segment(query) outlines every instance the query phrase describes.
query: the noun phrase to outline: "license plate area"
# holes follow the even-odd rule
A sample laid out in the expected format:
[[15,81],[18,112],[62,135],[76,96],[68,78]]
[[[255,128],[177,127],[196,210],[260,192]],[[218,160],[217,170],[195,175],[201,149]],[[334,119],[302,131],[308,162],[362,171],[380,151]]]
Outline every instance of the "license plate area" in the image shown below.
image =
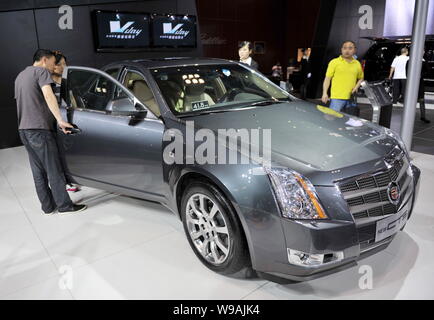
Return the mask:
[[408,211],[407,207],[405,209],[391,216],[381,220],[376,223],[376,233],[375,242],[381,241],[393,235],[399,231],[406,223],[408,219]]

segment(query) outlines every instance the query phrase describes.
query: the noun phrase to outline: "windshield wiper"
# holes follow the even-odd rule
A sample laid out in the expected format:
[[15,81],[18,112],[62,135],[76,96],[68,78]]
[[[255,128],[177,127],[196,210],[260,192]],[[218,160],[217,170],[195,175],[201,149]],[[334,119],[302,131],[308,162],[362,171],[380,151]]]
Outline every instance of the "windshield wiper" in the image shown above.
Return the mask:
[[219,109],[213,110],[203,111],[199,113],[193,113],[180,115],[177,117],[187,117],[192,116],[205,115],[210,114],[227,112],[244,110],[248,108],[233,108],[231,109]]
[[270,99],[266,100],[260,101],[250,104],[250,106],[266,106],[279,103],[284,103],[289,101],[276,100],[272,99]]
[[253,103],[243,107],[235,108],[229,108],[225,109],[219,108],[215,108],[213,111],[213,108],[209,109],[201,109],[204,111],[198,112],[190,112],[186,114],[179,115],[180,118],[185,117],[203,115],[218,113],[237,111],[252,109],[255,107],[262,106],[267,106],[273,104],[281,103],[290,102],[290,100],[282,100],[266,99],[268,100],[264,100]]

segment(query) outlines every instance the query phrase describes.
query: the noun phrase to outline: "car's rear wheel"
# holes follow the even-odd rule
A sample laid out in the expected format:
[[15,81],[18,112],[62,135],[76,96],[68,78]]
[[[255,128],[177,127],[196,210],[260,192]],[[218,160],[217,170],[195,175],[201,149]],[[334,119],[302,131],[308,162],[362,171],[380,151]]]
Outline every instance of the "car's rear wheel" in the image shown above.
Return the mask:
[[191,247],[201,262],[210,269],[216,272],[227,275],[236,273],[249,265],[249,255],[246,240],[239,221],[234,211],[222,193],[213,185],[200,182],[194,182],[187,187],[182,198],[181,205],[181,211],[184,229]]

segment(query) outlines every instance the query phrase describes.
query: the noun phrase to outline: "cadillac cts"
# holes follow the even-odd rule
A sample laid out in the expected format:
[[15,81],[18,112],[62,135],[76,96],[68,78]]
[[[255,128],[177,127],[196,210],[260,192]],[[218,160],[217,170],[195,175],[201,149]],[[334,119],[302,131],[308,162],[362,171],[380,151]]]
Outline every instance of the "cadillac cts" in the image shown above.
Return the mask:
[[[161,203],[179,216],[192,249],[203,264],[218,273],[232,274],[252,268],[262,276],[285,278],[300,281],[315,278],[354,264],[358,259],[385,248],[405,225],[412,212],[416,198],[420,170],[412,164],[407,151],[400,138],[391,131],[363,120],[297,99],[279,88],[255,71],[237,62],[214,59],[173,58],[169,59],[126,61],[111,64],[100,70],[82,67],[69,67],[64,74],[61,92],[64,116],[78,128],[70,135],[59,133],[59,144],[64,153],[67,171],[80,184]],[[251,159],[234,164],[190,163],[183,152],[183,163],[169,163],[163,159],[163,151],[172,142],[164,137],[167,133],[175,139],[177,131],[185,134],[187,121],[194,121],[194,130],[209,129],[216,133],[220,129],[271,129],[271,164],[267,166]],[[237,149],[237,156],[242,160],[250,155]],[[170,151],[169,157],[176,158],[176,152]],[[216,149],[222,141],[216,139]]]

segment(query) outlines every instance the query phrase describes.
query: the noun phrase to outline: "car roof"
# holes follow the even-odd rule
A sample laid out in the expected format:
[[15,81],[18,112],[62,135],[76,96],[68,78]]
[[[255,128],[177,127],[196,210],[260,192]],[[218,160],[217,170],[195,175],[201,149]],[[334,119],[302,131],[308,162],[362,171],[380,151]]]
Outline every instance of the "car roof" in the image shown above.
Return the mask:
[[132,60],[125,60],[112,63],[108,65],[103,68],[104,69],[109,66],[114,64],[119,65],[139,65],[143,67],[151,69],[152,68],[172,67],[181,66],[193,66],[198,64],[205,65],[213,65],[232,64],[236,64],[237,61],[213,58],[205,58],[183,57],[172,57],[170,58],[142,59]]

